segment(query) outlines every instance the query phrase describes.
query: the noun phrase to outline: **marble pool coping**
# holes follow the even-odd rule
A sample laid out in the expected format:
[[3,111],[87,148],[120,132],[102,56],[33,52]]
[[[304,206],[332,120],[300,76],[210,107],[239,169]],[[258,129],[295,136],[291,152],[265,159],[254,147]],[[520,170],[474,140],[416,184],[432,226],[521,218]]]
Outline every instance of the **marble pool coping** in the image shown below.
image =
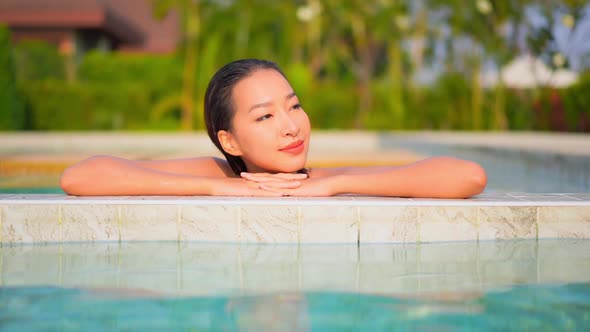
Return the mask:
[[355,243],[360,244],[383,243],[421,243],[455,241],[475,241],[521,239],[573,238],[590,239],[590,193],[560,193],[542,194],[520,193],[487,193],[465,200],[436,199],[392,198],[361,196],[260,198],[254,197],[166,196],[77,197],[58,194],[0,194],[0,242],[3,246],[12,244],[116,241],[185,241],[241,243]]

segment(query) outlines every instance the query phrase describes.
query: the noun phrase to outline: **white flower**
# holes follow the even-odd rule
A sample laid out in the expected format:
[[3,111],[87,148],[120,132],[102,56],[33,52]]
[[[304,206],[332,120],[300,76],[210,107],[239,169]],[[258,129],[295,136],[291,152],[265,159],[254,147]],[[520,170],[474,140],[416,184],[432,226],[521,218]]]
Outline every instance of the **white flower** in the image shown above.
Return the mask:
[[408,29],[410,25],[410,21],[408,16],[406,15],[397,15],[394,20],[395,20],[395,23],[400,30],[404,30]]
[[571,29],[575,24],[575,19],[571,14],[567,14],[562,16],[562,24],[568,28]]
[[297,10],[296,15],[299,20],[303,22],[309,22],[313,17],[313,11],[311,7],[309,6],[300,6]]
[[485,15],[491,13],[492,9],[491,2],[490,4],[489,0],[477,0],[476,3],[476,7],[479,12]]
[[321,5],[316,1],[315,1],[310,4],[312,5],[301,6],[297,9],[296,14],[297,18],[301,21],[304,22],[308,22],[315,18],[315,17],[321,13]]
[[564,66],[566,62],[564,55],[558,52],[553,55],[552,60],[553,64],[557,67],[560,68]]

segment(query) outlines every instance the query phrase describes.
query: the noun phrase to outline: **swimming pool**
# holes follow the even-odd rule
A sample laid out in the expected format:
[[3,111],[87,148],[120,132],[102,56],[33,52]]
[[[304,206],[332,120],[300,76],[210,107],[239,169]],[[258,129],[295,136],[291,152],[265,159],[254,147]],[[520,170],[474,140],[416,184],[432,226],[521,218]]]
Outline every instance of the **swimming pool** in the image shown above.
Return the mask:
[[6,331],[63,330],[143,330],[147,328],[167,330],[295,330],[299,331],[348,330],[388,331],[397,329],[438,330],[536,330],[540,328],[552,330],[587,330],[590,326],[590,240],[517,240],[394,245],[300,245],[210,244],[194,242],[153,242],[73,243],[38,245],[2,245],[1,253],[0,321]]

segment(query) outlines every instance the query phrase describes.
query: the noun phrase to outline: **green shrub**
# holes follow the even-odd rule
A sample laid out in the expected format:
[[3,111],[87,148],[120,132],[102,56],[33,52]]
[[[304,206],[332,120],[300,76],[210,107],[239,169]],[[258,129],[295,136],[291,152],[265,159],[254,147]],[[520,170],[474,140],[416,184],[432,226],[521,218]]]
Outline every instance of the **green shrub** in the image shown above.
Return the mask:
[[78,69],[78,74],[80,81],[85,82],[110,84],[114,83],[123,84],[127,83],[148,85],[155,98],[160,98],[180,91],[182,82],[182,62],[173,56],[165,55],[141,55],[95,52],[91,52],[85,56]]
[[43,41],[31,40],[26,40],[17,44],[14,48],[15,59],[17,70],[17,77],[19,81],[31,80],[54,79],[62,80],[65,79],[64,59],[60,55],[56,47]]
[[21,86],[28,103],[32,118],[31,129],[40,130],[98,130],[121,129],[140,129],[149,122],[149,111],[153,101],[151,97],[152,92],[147,84],[131,83],[126,82],[120,83],[115,82],[111,84],[101,83],[69,84],[65,82],[56,80],[43,80],[41,81],[31,81]]
[[569,130],[580,131],[590,131],[590,71],[581,74],[577,83],[564,90],[562,94],[565,110],[566,118]]
[[12,48],[10,42],[10,35],[7,28],[0,26],[0,130],[16,130],[24,128],[26,119],[24,106],[21,99],[17,86]]

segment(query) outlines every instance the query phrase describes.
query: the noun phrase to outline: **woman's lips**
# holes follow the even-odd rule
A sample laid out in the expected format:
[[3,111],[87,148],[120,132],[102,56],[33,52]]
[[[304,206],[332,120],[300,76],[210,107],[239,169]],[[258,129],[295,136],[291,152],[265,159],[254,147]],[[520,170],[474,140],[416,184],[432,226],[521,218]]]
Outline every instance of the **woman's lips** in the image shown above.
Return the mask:
[[302,140],[298,140],[280,149],[280,151],[294,154],[298,154],[302,152],[304,149],[304,141]]

